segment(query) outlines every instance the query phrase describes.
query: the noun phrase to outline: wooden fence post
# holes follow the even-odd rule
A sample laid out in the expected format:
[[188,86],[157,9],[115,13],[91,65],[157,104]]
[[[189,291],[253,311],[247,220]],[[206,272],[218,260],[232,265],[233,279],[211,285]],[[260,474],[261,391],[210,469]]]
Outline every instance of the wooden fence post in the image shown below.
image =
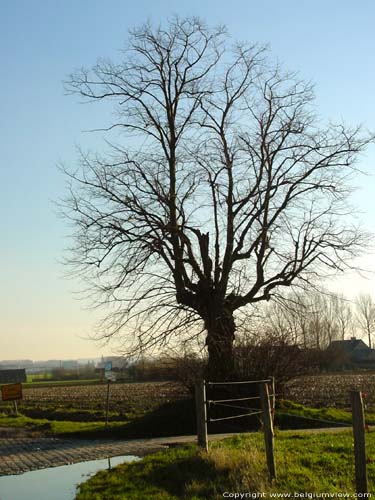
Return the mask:
[[208,451],[207,421],[206,395],[205,381],[203,380],[196,384],[195,389],[196,414],[197,424],[197,431],[198,445]]
[[275,390],[275,378],[272,376],[271,376],[267,378],[269,378],[271,382],[270,384],[271,388],[271,407],[272,421],[274,424],[275,412],[276,397]]
[[259,385],[261,405],[263,413],[263,423],[265,444],[267,460],[267,465],[270,479],[271,483],[276,479],[276,469],[274,455],[274,444],[273,439],[274,435],[273,430],[273,425],[270,404],[268,385],[267,383],[262,383]]
[[354,443],[355,465],[356,493],[361,494],[368,493],[368,488],[366,464],[365,435],[365,423],[363,406],[362,395],[360,391],[354,390],[350,390],[350,397],[352,412],[353,427]]
[[110,391],[110,381],[111,380],[107,379],[107,385],[106,402],[106,412],[105,421],[105,425],[108,426],[109,416],[109,409]]

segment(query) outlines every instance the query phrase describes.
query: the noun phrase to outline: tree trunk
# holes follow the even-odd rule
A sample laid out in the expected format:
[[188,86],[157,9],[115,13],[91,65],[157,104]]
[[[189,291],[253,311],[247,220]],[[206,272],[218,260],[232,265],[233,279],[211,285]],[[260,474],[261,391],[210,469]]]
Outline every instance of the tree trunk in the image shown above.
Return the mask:
[[219,381],[230,380],[234,375],[234,358],[233,347],[235,328],[235,324],[232,312],[227,310],[223,307],[221,310],[211,311],[210,318],[206,319],[205,323],[207,331],[207,338],[206,342],[208,350],[208,363],[206,373],[207,380],[212,381]]

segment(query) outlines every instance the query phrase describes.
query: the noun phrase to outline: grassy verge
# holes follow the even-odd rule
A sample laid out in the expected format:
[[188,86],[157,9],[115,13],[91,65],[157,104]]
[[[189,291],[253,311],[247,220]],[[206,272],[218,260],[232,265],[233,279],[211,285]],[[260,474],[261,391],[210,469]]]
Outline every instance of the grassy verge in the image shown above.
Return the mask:
[[[280,428],[284,428],[285,424],[294,423],[293,427],[297,428],[301,426],[309,428],[314,427],[329,427],[336,423],[351,425],[352,419],[351,412],[335,408],[312,408],[286,400],[281,400],[278,405],[276,412],[276,423]],[[366,423],[370,425],[375,425],[375,413],[366,412]],[[288,424],[287,428],[291,428]]]
[[45,373],[41,374],[27,374],[26,377],[26,383],[28,383],[46,381],[52,378],[52,373]]
[[96,421],[80,421],[53,419],[53,412],[48,414],[51,418],[43,418],[41,413],[40,418],[32,418],[21,413],[17,417],[0,413],[0,427],[10,427],[25,428],[30,431],[41,432],[51,435],[62,436],[67,434],[71,437],[88,438],[119,438],[123,439],[142,438],[148,438],[160,436],[170,436],[182,434],[195,434],[195,422],[194,407],[190,400],[179,400],[164,404],[155,409],[144,414],[135,416],[126,420],[116,420],[116,414],[112,414],[107,427],[104,423],[104,418]]
[[78,380],[49,380],[31,381],[27,381],[24,385],[23,383],[24,388],[52,387],[71,386],[94,385],[107,383],[101,379],[93,379],[81,380],[77,379]]
[[287,425],[291,422],[297,424],[296,427],[303,426],[303,423],[307,427],[321,426],[326,420],[326,424],[331,423],[344,423],[351,424],[351,413],[342,409],[328,408],[312,408],[286,400],[281,400],[278,405],[276,412],[277,424],[280,428],[284,428],[285,422]]
[[[145,500],[188,499],[192,500],[215,499],[222,499],[224,492],[246,492],[253,495],[246,498],[263,498],[269,498],[271,493],[354,493],[354,464],[352,436],[348,431],[337,434],[321,433],[300,433],[293,431],[276,434],[276,460],[278,472],[277,484],[270,486],[267,479],[263,438],[260,433],[236,436],[228,440],[212,444],[208,454],[202,452],[192,445],[168,450],[149,456],[138,462],[125,464],[108,471],[101,471],[81,486],[75,500]],[[375,482],[375,465],[369,456],[368,472],[370,484]],[[367,438],[369,450],[375,448],[375,433],[368,433]]]
[[[101,410],[79,409],[71,408],[61,405],[57,407],[54,405],[47,405],[35,407],[32,405],[27,405],[23,404],[21,412],[24,415],[33,419],[44,419],[52,421],[61,421],[84,422],[105,421],[105,409]],[[119,413],[110,411],[109,414],[109,419],[113,421],[128,420],[125,418],[120,418]]]
[[[115,437],[123,439],[169,436],[195,433],[195,417],[194,404],[190,399],[169,402],[143,412],[138,408],[128,412],[109,412],[109,426],[104,426],[105,412],[96,410],[79,410],[75,408],[46,406],[35,408],[24,405],[18,417],[14,417],[0,413],[0,427],[25,427],[29,429],[54,435],[68,434],[72,437],[98,438],[105,437]],[[340,409],[328,408],[311,408],[288,401],[279,401],[276,413],[275,427],[283,430],[288,429],[330,427],[345,425],[351,426],[351,413]],[[209,426],[209,433],[230,432],[243,432],[260,429],[260,418],[246,421],[241,420],[240,425],[222,426]],[[375,425],[375,414],[366,412],[366,424]]]
[[125,424],[122,422],[110,422],[106,427],[104,422],[86,422],[64,421],[59,421],[44,419],[34,419],[21,414],[17,416],[11,416],[0,414],[0,427],[7,427],[27,429],[32,432],[41,432],[52,435],[61,436],[67,435],[81,437],[98,437],[102,435],[104,437],[110,437],[118,433]]

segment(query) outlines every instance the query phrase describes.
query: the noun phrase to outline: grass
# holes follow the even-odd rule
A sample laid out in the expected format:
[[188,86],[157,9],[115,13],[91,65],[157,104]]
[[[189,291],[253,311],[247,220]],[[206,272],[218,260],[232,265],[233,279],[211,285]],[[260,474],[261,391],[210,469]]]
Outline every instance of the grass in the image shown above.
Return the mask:
[[[172,449],[149,456],[140,461],[122,465],[111,470],[100,472],[80,486],[75,500],[144,500],[148,499],[161,500],[188,499],[192,500],[215,499],[223,498],[223,492],[248,492],[254,499],[256,494],[264,494],[263,498],[269,498],[271,493],[354,493],[354,461],[352,435],[349,431],[336,434],[322,433],[304,433],[292,432],[277,432],[275,442],[278,477],[276,484],[270,485],[267,478],[263,437],[260,433],[236,436],[230,439],[211,444],[209,454],[200,451],[192,445]],[[375,482],[375,464],[369,456],[368,473],[370,485]],[[375,447],[375,433],[368,433],[367,438],[369,451]]]
[[[335,408],[312,408],[286,400],[281,400],[278,405],[276,412],[276,423],[280,428],[284,427],[285,422],[290,423],[291,418],[296,417],[294,424],[304,424],[308,427],[327,426],[333,426],[334,423],[351,425],[352,419],[351,412]],[[375,413],[366,412],[366,423],[370,425],[375,425]]]
[[[25,427],[31,430],[42,431],[50,435],[70,434],[72,436],[89,438],[108,437],[115,437],[123,439],[156,437],[195,433],[195,416],[193,403],[189,400],[178,400],[166,403],[143,413],[137,412],[129,412],[121,414],[117,411],[110,411],[109,416],[109,426],[104,425],[105,416],[103,410],[76,409],[64,406],[54,407],[49,405],[36,408],[23,406],[18,417],[9,416],[5,412],[0,415],[0,426],[19,427]],[[328,408],[313,409],[288,401],[280,401],[276,414],[276,427],[280,429],[323,427],[334,427],[335,423],[351,425],[351,413],[343,410]],[[244,426],[239,428],[235,426],[218,428],[210,427],[210,432],[241,432],[252,429],[259,429],[259,421],[246,423],[241,421]],[[366,418],[367,424],[375,424],[375,414],[367,414]]]
[[46,372],[47,373],[37,374],[27,374],[26,377],[26,383],[30,383],[34,382],[45,381],[52,378],[52,373]]
[[51,387],[70,386],[91,385],[95,385],[105,383],[102,379],[86,379],[79,380],[81,379],[73,380],[49,380],[41,379],[37,382],[29,380],[29,377],[24,385],[25,388]]
[[11,416],[4,414],[0,414],[0,427],[24,428],[33,432],[40,432],[60,436],[66,435],[84,437],[99,437],[99,435],[107,435],[109,436],[115,434],[117,430],[124,426],[124,422],[109,422],[107,427],[103,421],[84,422],[66,421],[62,421],[43,419],[39,419],[31,418],[21,414],[17,416]]
[[[61,436],[67,434],[71,437],[88,438],[107,438],[111,437],[123,439],[142,438],[148,438],[160,436],[170,436],[182,434],[195,434],[195,421],[194,408],[189,400],[179,400],[164,404],[153,410],[128,420],[116,420],[116,413],[111,413],[108,427],[104,423],[104,418],[90,421],[80,421],[53,419],[54,412],[47,413],[51,418],[32,418],[20,412],[17,417],[4,413],[0,413],[0,427],[10,427],[25,428],[30,431],[41,432],[51,435]],[[74,418],[76,412],[73,408],[70,418]],[[69,419],[69,410],[65,414]]]
[[[47,404],[37,406],[30,404],[23,404],[20,410],[22,414],[31,418],[64,421],[88,422],[97,421],[104,421],[106,413],[104,408],[100,409],[90,409],[84,408],[84,409],[61,405]],[[125,422],[134,418],[135,418],[135,414],[129,413],[125,414],[119,414],[119,412],[109,410],[109,419],[112,421],[121,421]]]

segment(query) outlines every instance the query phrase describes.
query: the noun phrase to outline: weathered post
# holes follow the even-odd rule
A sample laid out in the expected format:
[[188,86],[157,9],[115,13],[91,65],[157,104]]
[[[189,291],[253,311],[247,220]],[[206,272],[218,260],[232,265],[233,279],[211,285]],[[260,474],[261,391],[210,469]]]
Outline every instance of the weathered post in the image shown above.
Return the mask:
[[206,395],[205,381],[203,380],[195,384],[195,395],[196,409],[197,429],[197,433],[198,445],[208,451],[207,421]]
[[363,494],[368,493],[368,488],[366,464],[365,435],[365,424],[362,395],[361,392],[356,390],[350,390],[350,397],[352,412],[354,443],[355,465],[356,493],[364,495]]
[[274,454],[274,436],[269,394],[267,382],[259,384],[261,405],[263,413],[263,423],[265,444],[268,470],[271,483],[276,479],[276,470]]
[[275,392],[275,379],[273,376],[269,376],[271,377],[267,377],[270,379],[271,395],[271,406],[272,422],[274,422],[275,414],[276,395]]
[[107,386],[106,403],[106,412],[105,423],[106,427],[108,425],[109,415],[109,408],[110,390],[110,379],[107,379]]

